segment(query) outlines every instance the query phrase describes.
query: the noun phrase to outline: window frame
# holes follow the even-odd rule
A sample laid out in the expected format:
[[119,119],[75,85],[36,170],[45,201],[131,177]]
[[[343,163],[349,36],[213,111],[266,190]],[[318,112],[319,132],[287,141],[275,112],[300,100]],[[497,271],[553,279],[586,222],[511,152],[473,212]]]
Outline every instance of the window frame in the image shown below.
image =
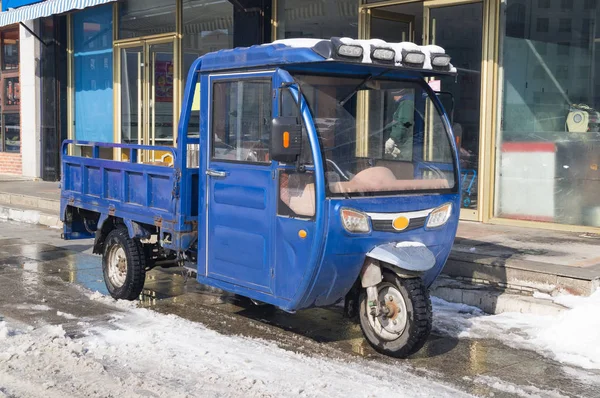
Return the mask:
[[[20,71],[20,31],[18,25],[13,25],[0,30],[0,153],[13,154],[20,154],[22,149],[22,122],[21,118]],[[17,36],[17,46],[19,53],[19,63],[16,68],[8,69],[4,69],[4,60],[5,56],[4,49],[4,38],[8,32],[16,32]],[[19,146],[17,151],[12,150],[8,152],[6,142],[6,129],[5,116],[16,116],[18,117],[19,135]],[[19,85],[19,104],[15,105],[5,105],[5,99],[6,95],[5,86],[7,80],[16,78]]]
[[[209,131],[210,137],[209,156],[210,162],[219,162],[241,164],[264,166],[271,166],[273,162],[270,158],[270,147],[272,135],[269,135],[268,151],[269,157],[269,161],[249,161],[233,159],[226,159],[215,157],[215,116],[216,109],[215,105],[215,87],[219,84],[227,83],[250,82],[263,82],[268,83],[269,87],[268,93],[273,93],[273,76],[271,73],[267,74],[258,74],[248,74],[237,76],[233,75],[226,77],[213,76],[216,78],[211,77],[210,86],[210,126]],[[274,111],[272,94],[269,95],[270,103],[270,117],[269,122],[272,126],[273,113]]]

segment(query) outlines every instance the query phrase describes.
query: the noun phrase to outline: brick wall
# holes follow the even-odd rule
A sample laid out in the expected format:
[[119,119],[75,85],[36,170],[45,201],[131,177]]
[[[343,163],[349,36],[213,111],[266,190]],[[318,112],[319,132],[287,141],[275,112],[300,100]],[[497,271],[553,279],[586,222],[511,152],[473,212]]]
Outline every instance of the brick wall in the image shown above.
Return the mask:
[[22,158],[20,153],[4,153],[0,152],[0,174],[9,174],[22,175]]

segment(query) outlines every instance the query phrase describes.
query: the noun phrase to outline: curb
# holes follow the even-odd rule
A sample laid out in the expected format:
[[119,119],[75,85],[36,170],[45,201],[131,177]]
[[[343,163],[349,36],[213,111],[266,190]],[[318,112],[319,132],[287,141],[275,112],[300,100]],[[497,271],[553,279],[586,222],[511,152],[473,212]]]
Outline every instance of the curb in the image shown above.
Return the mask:
[[58,216],[40,212],[37,210],[21,209],[8,207],[0,205],[0,220],[7,221],[12,221],[30,224],[41,225],[58,229],[62,228],[63,224]]
[[0,204],[5,206],[9,205],[18,206],[16,207],[23,206],[30,207],[36,209],[44,210],[52,212],[60,212],[60,201],[53,199],[46,199],[27,195],[3,192],[0,192]]
[[540,315],[557,315],[569,309],[548,300],[534,297],[529,295],[521,294],[512,290],[502,290],[491,288],[485,285],[466,283],[461,282],[451,277],[444,276],[440,276],[431,288],[431,295],[453,303],[463,304],[479,308],[484,312],[490,314],[499,314],[507,312],[513,312]]

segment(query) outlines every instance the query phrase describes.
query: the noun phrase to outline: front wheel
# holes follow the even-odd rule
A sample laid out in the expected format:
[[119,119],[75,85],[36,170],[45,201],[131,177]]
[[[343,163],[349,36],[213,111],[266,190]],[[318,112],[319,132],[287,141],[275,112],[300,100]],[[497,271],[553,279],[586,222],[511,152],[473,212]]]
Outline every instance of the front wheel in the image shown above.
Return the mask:
[[105,241],[102,261],[102,265],[105,284],[112,297],[116,299],[133,300],[139,296],[143,289],[145,278],[146,259],[144,251],[140,242],[129,237],[127,229],[123,227],[118,227],[110,232]]
[[415,353],[422,348],[430,335],[432,324],[432,315],[431,304],[428,290],[420,278],[403,279],[390,272],[384,272],[382,282],[376,286],[378,301],[381,309],[379,316],[372,315],[370,306],[368,304],[366,289],[362,289],[359,299],[359,315],[361,328],[366,339],[375,350],[384,354],[400,358],[405,358]]

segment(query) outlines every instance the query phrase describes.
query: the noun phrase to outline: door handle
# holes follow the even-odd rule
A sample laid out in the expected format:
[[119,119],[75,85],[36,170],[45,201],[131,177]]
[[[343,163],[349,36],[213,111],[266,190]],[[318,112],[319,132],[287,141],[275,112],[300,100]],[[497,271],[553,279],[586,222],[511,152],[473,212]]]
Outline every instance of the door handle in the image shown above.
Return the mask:
[[227,172],[223,171],[219,171],[208,169],[207,168],[206,175],[208,176],[222,178],[226,177],[228,174]]

